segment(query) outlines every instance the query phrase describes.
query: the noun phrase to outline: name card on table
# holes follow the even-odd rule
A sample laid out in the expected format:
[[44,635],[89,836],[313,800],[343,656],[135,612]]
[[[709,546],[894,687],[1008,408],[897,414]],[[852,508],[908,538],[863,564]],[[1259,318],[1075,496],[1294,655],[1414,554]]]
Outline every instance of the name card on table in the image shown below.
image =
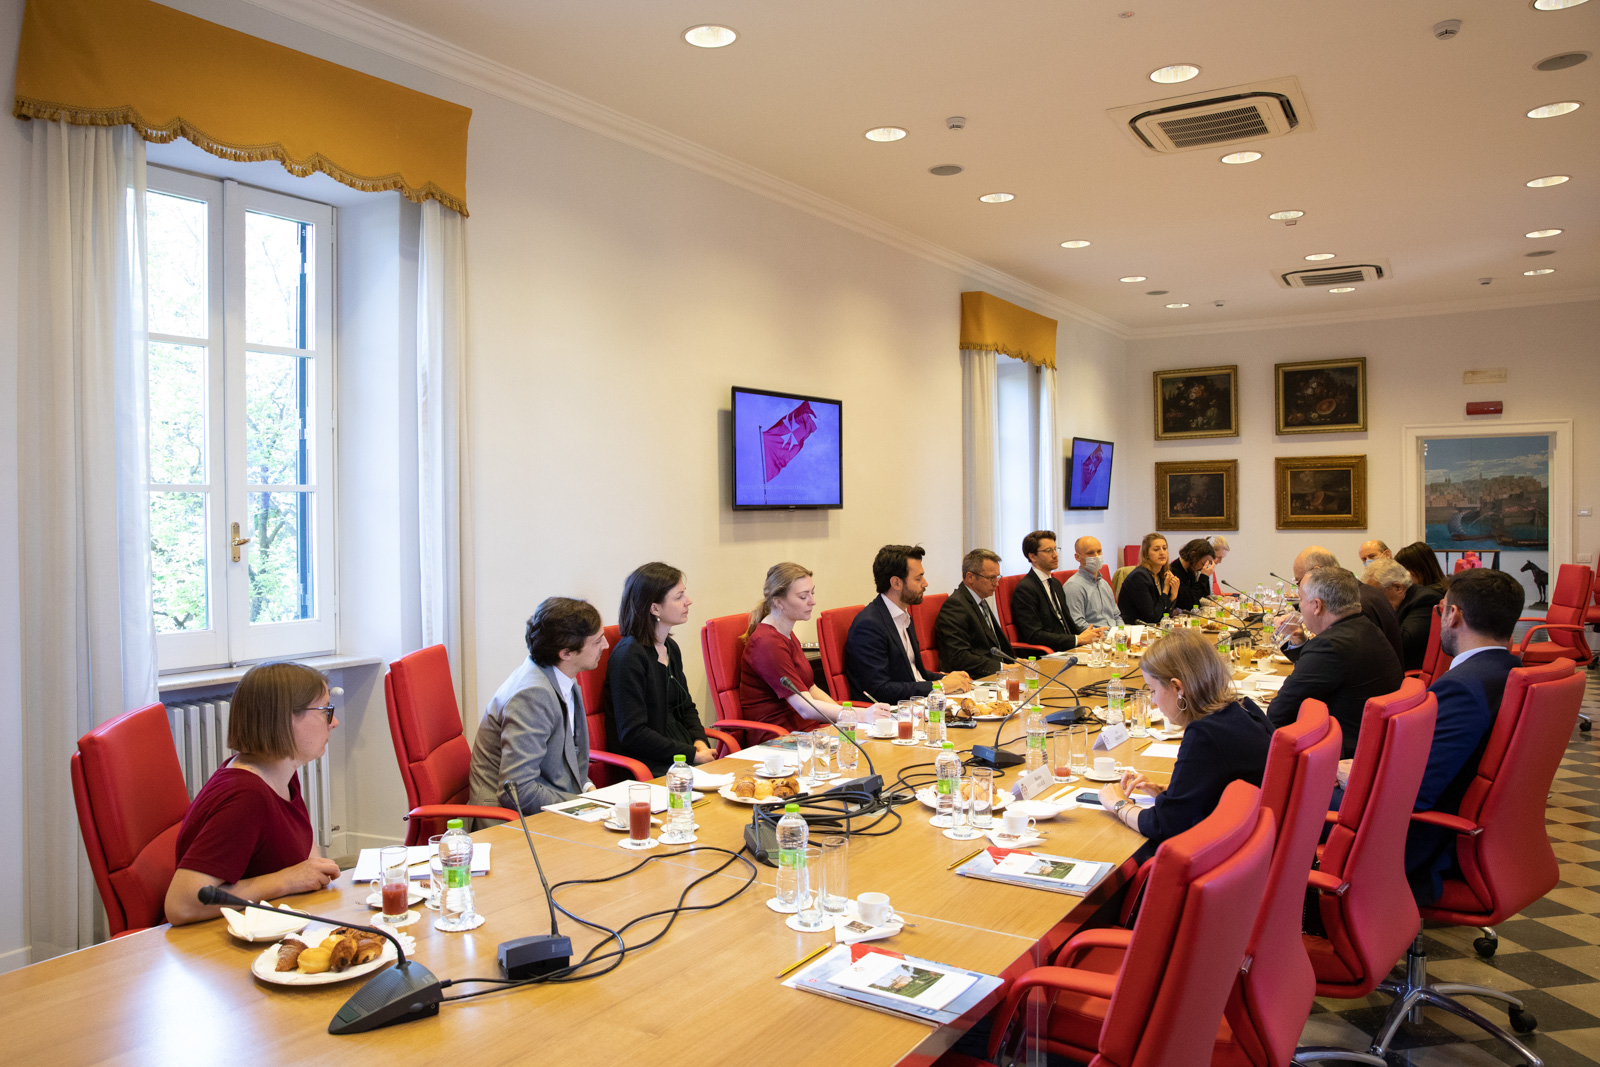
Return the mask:
[[1022,775],[1019,779],[1015,788],[1015,792],[1022,800],[1031,800],[1054,785],[1052,771],[1049,766],[1041,766]]
[[1093,746],[1096,751],[1109,751],[1129,740],[1130,735],[1125,725],[1109,725],[1102,728]]

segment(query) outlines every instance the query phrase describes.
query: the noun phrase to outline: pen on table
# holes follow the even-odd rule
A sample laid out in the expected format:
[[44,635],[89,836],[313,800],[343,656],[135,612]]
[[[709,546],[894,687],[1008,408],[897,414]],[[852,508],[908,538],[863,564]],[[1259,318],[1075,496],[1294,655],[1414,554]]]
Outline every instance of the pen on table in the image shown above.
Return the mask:
[[949,864],[946,870],[952,870],[974,858],[986,851],[987,845],[985,848],[981,848]]
[[777,975],[775,979],[781,979],[792,973],[833,948],[833,944],[825,944],[794,963]]

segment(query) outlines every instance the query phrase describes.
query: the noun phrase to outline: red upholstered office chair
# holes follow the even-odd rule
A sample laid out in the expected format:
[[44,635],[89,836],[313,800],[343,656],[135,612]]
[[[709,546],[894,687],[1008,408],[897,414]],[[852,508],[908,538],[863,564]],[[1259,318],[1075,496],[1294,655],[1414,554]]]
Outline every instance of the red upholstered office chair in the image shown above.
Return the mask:
[[95,882],[107,914],[111,937],[165,923],[164,899],[177,866],[176,840],[190,801],[163,704],[154,704],[119,716],[84,734],[70,760],[71,780],[79,825]]
[[1419,678],[1426,687],[1432,685],[1435,680],[1449,668],[1451,657],[1444,654],[1440,643],[1441,615],[1441,604],[1436,604],[1431,610],[1430,630],[1422,668],[1418,670],[1406,672],[1406,676]]
[[820,654],[826,680],[825,687],[835,700],[840,702],[852,699],[844,674],[844,650],[849,628],[856,615],[863,609],[864,604],[825,610],[818,615],[817,634]]
[[611,624],[602,630],[607,645],[595,669],[578,674],[577,682],[583,698],[590,743],[590,778],[600,788],[625,780],[650,781],[653,777],[646,766],[637,760],[610,752],[603,705],[605,681],[611,652],[620,640],[620,628]]
[[1054,650],[1047,647],[1019,642],[1017,630],[1011,615],[1011,598],[1018,584],[1025,575],[1002,576],[997,586],[995,597],[1000,623],[1017,656],[1025,658],[1029,655],[1050,655]]
[[444,645],[433,645],[391,662],[384,684],[391,735],[411,810],[408,814],[407,845],[425,844],[430,836],[445,832],[449,818],[516,820],[516,813],[502,807],[469,805],[471,748],[465,739]]
[[[1516,652],[1525,665],[1545,663],[1557,658],[1573,659],[1579,666],[1588,666],[1594,658],[1585,637],[1584,624],[1593,584],[1594,573],[1588,566],[1580,564],[1562,564],[1559,569],[1556,585],[1550,596],[1546,616],[1542,618],[1523,618],[1518,621],[1537,623],[1525,635]],[[1541,630],[1546,632],[1546,641],[1534,641],[1533,637]]]
[[938,613],[948,598],[948,594],[929,594],[918,604],[910,608],[909,612],[924,671],[940,672],[938,649],[935,638],[935,626]]
[[1076,568],[1072,569],[1052,572],[1052,576],[1064,585],[1076,572]]
[[[743,718],[739,695],[744,634],[748,624],[748,614],[712,618],[703,625],[701,633],[703,660],[717,718],[712,726],[719,741],[718,757],[764,737],[785,735],[790,731],[776,725]],[[730,748],[725,739],[735,739]]]
[[[1271,812],[1278,828],[1263,902],[1245,949],[1252,965],[1237,975],[1215,1038],[1212,1067],[1288,1067],[1315,997],[1315,979],[1300,934],[1306,881],[1334,785],[1341,746],[1341,730],[1320,700],[1304,701],[1297,721],[1273,733],[1261,790],[1263,810]],[[1081,995],[1057,1006],[1049,1025],[1053,1042],[1086,1058],[1106,1016],[1108,1000]],[[1057,962],[1064,966],[1116,976],[1126,964],[1129,929],[1099,929],[1081,949],[1064,948]],[[1155,860],[1145,863],[1128,897],[1133,897],[1154,871]]]
[[[1092,1067],[1175,1067],[1197,1063],[1195,1051],[1213,1044],[1228,996],[1245,955],[1246,941],[1263,899],[1275,837],[1273,815],[1260,806],[1260,791],[1244,782],[1230,783],[1213,813],[1195,827],[1164,842],[1158,849],[1141,912],[1133,931],[1090,930],[1077,934],[1062,950],[1063,957],[1086,961],[1109,947],[1123,958],[1115,974],[1060,965],[1034,968],[1014,980],[993,1020],[988,1057],[993,1060],[1020,1006],[1036,988],[1054,999],[1048,1032],[1032,1038],[1051,1053],[1091,1062]],[[1056,1015],[1089,1017],[1083,1006],[1092,1000],[1106,1005],[1101,1023],[1070,1034],[1057,1034],[1054,1025]]]
[[[1486,748],[1456,815],[1432,811],[1412,813],[1411,820],[1455,830],[1459,875],[1446,877],[1440,900],[1420,908],[1422,919],[1483,928],[1474,945],[1480,956],[1492,956],[1498,940],[1492,928],[1541,898],[1558,883],[1558,865],[1546,832],[1546,799],[1575,722],[1584,692],[1584,678],[1568,659],[1512,670]],[[1390,990],[1398,997],[1377,1039],[1385,1048],[1407,1013],[1428,1003],[1469,1019],[1528,1058],[1533,1054],[1511,1035],[1454,999],[1464,994],[1507,1001],[1511,1026],[1521,1034],[1535,1029],[1536,1021],[1517,998],[1497,990],[1454,983],[1427,984],[1425,951],[1420,933],[1408,954],[1407,979]]]
[[1211,582],[1214,596],[1222,596],[1222,590],[1217,576],[1213,573],[1211,577]]
[[[1317,906],[1325,935],[1306,934],[1303,938],[1316,976],[1318,996],[1357,1000],[1376,989],[1393,990],[1386,980],[1390,970],[1415,937],[1421,924],[1404,870],[1405,836],[1432,741],[1438,703],[1418,679],[1406,679],[1397,692],[1367,700],[1353,764],[1339,812],[1327,814],[1331,827],[1326,843],[1318,849],[1320,870],[1311,872],[1307,882],[1317,893]],[[1331,1049],[1301,1049],[1304,1059],[1336,1058]],[[1385,1049],[1375,1044],[1361,1062],[1382,1063]]]
[[1135,545],[1125,545],[1123,549],[1123,566],[1137,566],[1140,562],[1140,557],[1141,545],[1133,544]]

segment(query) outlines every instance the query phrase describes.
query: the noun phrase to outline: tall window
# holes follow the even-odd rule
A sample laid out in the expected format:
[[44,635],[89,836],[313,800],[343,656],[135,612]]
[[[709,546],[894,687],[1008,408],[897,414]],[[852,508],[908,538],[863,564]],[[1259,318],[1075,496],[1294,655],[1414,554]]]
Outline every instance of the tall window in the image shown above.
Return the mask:
[[1035,528],[1035,501],[1038,455],[1038,416],[1039,376],[1037,368],[1020,360],[1002,356],[996,359],[997,509],[995,519],[996,545],[990,547],[1002,556],[1002,574],[1024,573],[1031,564],[1021,552],[1022,539]]
[[239,185],[151,168],[148,199],[149,432],[152,604],[163,671],[333,651],[336,602],[333,586],[332,340],[333,212],[330,207]]

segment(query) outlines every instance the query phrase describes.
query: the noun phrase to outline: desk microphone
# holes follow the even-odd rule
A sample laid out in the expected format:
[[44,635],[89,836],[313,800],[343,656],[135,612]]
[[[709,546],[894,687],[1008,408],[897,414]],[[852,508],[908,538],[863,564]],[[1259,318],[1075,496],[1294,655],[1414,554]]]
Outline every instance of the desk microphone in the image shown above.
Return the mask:
[[[1022,756],[1003,750],[999,746],[1001,734],[1006,723],[1021,711],[1024,705],[1020,702],[997,724],[994,742],[991,746],[973,746],[971,750],[973,759],[999,769],[1003,767],[1019,765],[1025,762]],[[1053,684],[1062,674],[1077,664],[1078,660],[1075,655],[1070,655],[1062,666],[1044,685]],[[996,646],[991,646],[990,653],[1003,661],[1014,664],[1023,662],[1003,652]],[[1055,714],[1071,714],[1069,721],[1075,721],[1078,710],[1086,710],[1080,703],[1074,707]],[[1063,684],[1073,695],[1074,700],[1079,700],[1076,690],[1064,681]],[[1030,664],[1024,664],[1036,674],[1043,676],[1043,672]]]
[[1218,579],[1222,584],[1233,590],[1243,599],[1254,603],[1258,610],[1256,619],[1246,619],[1246,623],[1253,622],[1260,622],[1260,617],[1267,614],[1265,607],[1259,600],[1238,587],[1227,581]]
[[1274,572],[1269,571],[1269,575],[1274,578],[1285,583],[1286,585],[1298,588],[1298,583],[1293,582],[1278,575]]
[[559,934],[555,907],[548,884],[523,814],[515,782],[508,780],[503,785],[503,790],[508,791],[518,812],[518,818],[546,896],[550,915],[550,933],[546,935],[532,935],[499,943],[498,958],[502,970],[508,979],[517,980],[531,978],[566,968],[570,962],[572,948],[570,938]]
[[343,1005],[330,1022],[328,1032],[337,1035],[354,1034],[438,1014],[442,996],[442,985],[432,972],[413,960],[408,960],[398,939],[388,930],[247,901],[217,886],[204,886],[198,892],[198,903],[208,906],[222,905],[265,910],[275,915],[288,915],[379,934],[393,944],[397,953],[397,965],[376,973]]
[[[865,759],[869,770],[869,777],[851,788],[861,788],[875,794],[882,790],[882,779],[878,776],[871,755],[853,738],[854,730],[847,732],[841,730],[840,735],[854,745]],[[821,717],[823,722],[827,722],[826,717],[810,698],[788,676],[780,676],[780,683],[794,695],[799,697]]]

